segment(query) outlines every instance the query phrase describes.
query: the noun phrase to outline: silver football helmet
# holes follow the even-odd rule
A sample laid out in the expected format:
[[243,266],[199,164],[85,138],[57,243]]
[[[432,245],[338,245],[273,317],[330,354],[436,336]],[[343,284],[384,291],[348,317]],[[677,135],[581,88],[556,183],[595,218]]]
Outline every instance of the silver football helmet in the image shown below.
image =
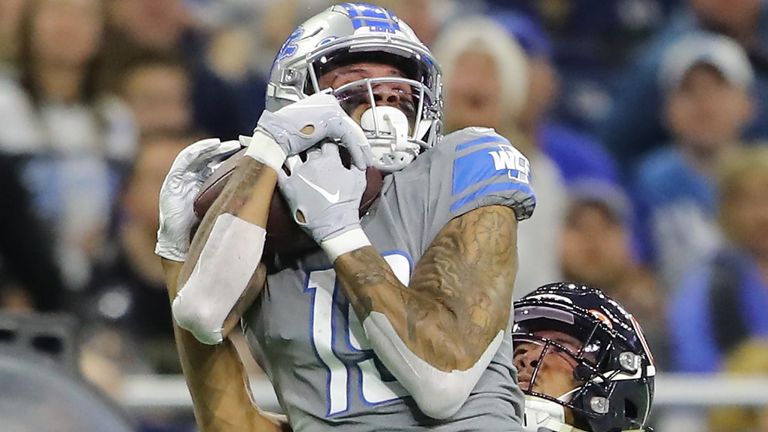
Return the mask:
[[[300,25],[285,42],[273,63],[267,88],[266,107],[271,112],[322,90],[319,78],[336,68],[358,62],[372,62],[389,64],[398,68],[404,76],[368,78],[352,82],[333,90],[342,107],[349,113],[362,104],[369,107],[359,120],[374,153],[374,166],[382,171],[391,172],[404,168],[424,149],[431,147],[439,140],[442,120],[441,74],[439,66],[426,46],[422,44],[410,27],[386,9],[363,3],[343,3],[331,7]],[[383,84],[398,92],[396,106],[377,106],[377,89]]]

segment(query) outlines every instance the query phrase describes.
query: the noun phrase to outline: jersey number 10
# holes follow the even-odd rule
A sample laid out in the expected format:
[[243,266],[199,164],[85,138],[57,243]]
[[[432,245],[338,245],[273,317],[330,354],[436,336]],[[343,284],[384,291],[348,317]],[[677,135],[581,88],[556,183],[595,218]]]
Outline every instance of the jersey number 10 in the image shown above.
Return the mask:
[[[403,397],[408,393],[395,379],[386,380],[382,375],[390,374],[375,363],[379,363],[369,344],[359,319],[347,302],[343,308],[334,307],[334,291],[340,289],[334,269],[309,272],[306,290],[313,296],[311,318],[311,338],[317,355],[328,371],[327,388],[327,415],[330,416],[345,412],[350,408],[350,396],[357,394],[365,405],[374,405]],[[383,256],[399,279],[405,286],[409,283],[411,269],[410,262],[406,256],[398,253]],[[340,321],[344,325],[337,325]]]

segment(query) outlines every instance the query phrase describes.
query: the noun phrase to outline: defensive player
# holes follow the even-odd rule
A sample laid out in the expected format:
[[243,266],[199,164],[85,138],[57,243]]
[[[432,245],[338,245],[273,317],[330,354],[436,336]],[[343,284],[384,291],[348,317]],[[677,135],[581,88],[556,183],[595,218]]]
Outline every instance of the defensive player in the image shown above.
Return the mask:
[[525,432],[610,432],[646,430],[654,392],[655,368],[652,355],[637,321],[619,304],[596,289],[568,283],[553,283],[539,288],[515,303],[514,347],[514,363],[518,371],[519,384],[526,395]]
[[[536,200],[528,183],[528,161],[503,138],[489,129],[471,128],[441,137],[440,67],[406,24],[379,7],[361,4],[336,5],[301,25],[288,39],[275,60],[268,89],[268,110],[263,113],[245,156],[221,196],[204,217],[190,250],[188,236],[192,223],[191,201],[212,162],[236,149],[236,145],[211,140],[193,145],[176,160],[161,193],[161,221],[157,251],[164,259],[175,319],[204,343],[221,343],[237,312],[241,297],[259,296],[241,320],[253,354],[269,376],[294,431],[338,429],[361,431],[402,430],[521,430],[523,395],[515,384],[509,323],[516,266],[516,223],[531,216]],[[229,345],[209,347],[195,343],[187,332],[178,332],[180,355],[202,430],[254,430],[266,421],[251,408],[236,355]],[[269,200],[278,181],[297,221],[321,248],[268,277],[262,292],[264,273],[257,270],[262,253]],[[387,173],[380,197],[370,212],[360,220],[357,212],[365,183],[364,166],[372,165]],[[326,141],[338,142],[351,154],[351,167],[341,161],[338,147]]]

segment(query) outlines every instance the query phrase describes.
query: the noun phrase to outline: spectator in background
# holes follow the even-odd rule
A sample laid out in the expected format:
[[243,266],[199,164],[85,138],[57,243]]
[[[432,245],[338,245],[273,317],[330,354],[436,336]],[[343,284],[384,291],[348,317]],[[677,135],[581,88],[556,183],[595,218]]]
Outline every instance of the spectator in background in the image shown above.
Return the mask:
[[559,80],[558,73],[552,61],[552,42],[541,25],[532,18],[518,13],[502,12],[494,15],[501,25],[516,39],[527,55],[529,84],[527,94],[527,99],[516,121],[519,132],[525,140],[533,142],[557,164],[566,182],[570,182],[583,178],[599,178],[614,182],[619,179],[615,163],[610,155],[592,137],[577,132],[566,125],[552,118],[551,111],[559,96]]
[[105,33],[105,45],[109,47],[105,54],[105,65],[99,77],[101,86],[113,91],[118,87],[124,68],[147,51],[178,54],[186,59],[199,57],[202,50],[200,36],[194,31],[190,17],[182,0],[104,0],[108,20]]
[[[243,120],[243,100],[263,107],[263,87],[246,100],[243,94],[249,94],[248,89],[221,76],[209,65],[208,47],[205,35],[182,0],[106,0],[109,19],[106,36],[107,53],[105,60],[106,67],[99,78],[99,85],[111,91],[118,91],[125,70],[135,62],[149,55],[175,56],[183,59],[190,79],[190,94],[195,125],[208,134],[226,137],[235,137],[241,133],[251,133],[255,119],[248,119],[247,128]],[[248,50],[240,51],[240,56],[248,56]]]
[[[714,432],[718,431],[741,432],[768,432],[768,406],[750,408],[728,407],[714,408],[710,414],[710,430]],[[725,373],[731,376],[768,376],[768,338],[747,340],[733,350],[733,353],[729,355],[725,362]]]
[[555,39],[555,52],[554,59],[562,78],[562,95],[554,111],[558,119],[589,133],[595,133],[597,124],[610,112],[615,79],[630,60],[638,47],[663,23],[671,4],[684,0],[586,0],[572,1],[550,0],[486,0],[492,8],[491,13],[495,15],[499,10],[512,9],[525,12],[540,19]]
[[195,86],[196,124],[213,136],[234,139],[240,134],[251,135],[257,121],[265,107],[266,86],[274,58],[274,53],[279,52],[282,45],[299,23],[326,8],[330,2],[326,0],[266,0],[261,2],[214,2],[212,7],[220,18],[209,25],[212,29],[206,51],[203,68]]
[[676,349],[672,352],[674,369],[683,372],[714,372],[722,370],[725,360],[740,343],[751,337],[768,337],[768,263],[768,148],[764,143],[751,148],[740,149],[722,167],[719,186],[719,220],[728,242],[703,264],[692,268],[685,276],[668,308],[668,318],[671,335],[671,343]]
[[577,181],[568,187],[568,206],[566,222],[561,243],[560,256],[563,276],[566,280],[599,288],[632,311],[645,330],[650,345],[659,363],[665,364],[667,335],[665,322],[659,319],[659,314],[665,307],[656,282],[652,274],[638,262],[633,252],[632,241],[632,208],[628,197],[619,185],[601,180]]
[[110,46],[109,71],[100,79],[108,88],[116,89],[121,79],[122,71],[147,51],[165,53],[182,57],[188,70],[195,128],[208,135],[234,140],[241,134],[252,134],[256,121],[264,109],[267,77],[274,55],[298,22],[327,6],[327,0],[291,0],[248,2],[233,0],[202,0],[191,2],[180,0],[107,0],[110,22],[107,41]]
[[575,2],[566,2],[546,0],[485,0],[492,12],[513,9],[531,15],[537,16],[556,37],[563,59],[567,63],[574,63],[578,62],[608,69],[623,61],[636,42],[659,26],[672,7],[684,0],[582,0]]
[[22,11],[26,0],[0,0],[0,75],[10,74],[14,74],[14,66],[17,54],[18,46],[17,34]]
[[176,49],[192,25],[190,16],[183,0],[106,0],[109,8],[110,24],[125,37],[129,39],[128,43],[136,44],[143,48],[158,51],[166,51]]
[[85,378],[117,401],[122,391],[125,375],[140,373],[181,373],[174,342],[169,299],[165,290],[162,268],[154,253],[158,225],[158,205],[159,189],[171,164],[179,152],[198,138],[188,133],[165,130],[146,134],[143,138],[131,173],[121,194],[117,239],[96,263],[93,280],[88,289],[82,293],[77,312],[85,324],[82,334],[81,369]]
[[760,102],[768,100],[768,31],[768,3],[761,0],[687,0],[687,6],[676,13],[641,52],[634,63],[630,65],[618,84],[613,99],[613,108],[600,128],[601,137],[608,150],[613,153],[622,167],[629,169],[647,152],[668,142],[670,136],[662,115],[665,97],[656,84],[664,53],[680,39],[693,32],[709,31],[731,37],[747,52],[751,63],[756,72],[755,84],[752,90],[758,103],[755,110],[755,115],[746,126],[746,138],[753,139],[768,136],[768,107]]
[[265,106],[266,84],[268,73],[254,67],[254,56],[267,57],[260,53],[255,52],[254,29],[264,29],[255,25],[253,30],[244,27],[251,23],[231,22],[221,23],[211,35],[203,58],[194,76],[192,92],[195,112],[196,125],[213,136],[220,136],[234,139],[240,134],[251,135],[258,119]]
[[132,110],[139,131],[143,134],[150,134],[165,130],[170,131],[186,131],[191,129],[192,123],[192,110],[190,96],[190,80],[188,72],[182,60],[172,55],[154,54],[148,53],[144,56],[136,59],[125,69],[119,88],[120,95]]
[[752,69],[743,49],[731,39],[718,35],[702,33],[686,37],[673,46],[665,54],[665,60],[659,76],[660,86],[665,94],[665,119],[674,138],[672,144],[649,155],[639,167],[635,184],[638,203],[638,240],[643,259],[654,266],[668,289],[678,286],[682,273],[693,264],[698,263],[715,250],[720,242],[720,234],[716,222],[717,208],[715,190],[716,173],[723,159],[738,146],[752,111],[751,87],[753,80]]
[[[528,66],[524,52],[514,38],[507,33],[504,28],[490,17],[477,16],[461,18],[445,27],[434,44],[434,54],[443,67],[445,102],[445,127],[448,132],[471,126],[491,127],[511,141],[529,160],[531,165],[531,182],[537,193],[536,214],[526,223],[518,228],[518,246],[527,253],[520,254],[516,286],[533,288],[560,278],[558,259],[558,244],[564,220],[565,187],[558,168],[537,146],[537,142],[528,140],[520,132],[516,123],[526,102],[528,83]],[[526,291],[517,289],[515,297],[526,295]]]
[[28,0],[19,31],[19,83],[9,78],[0,80],[0,116],[7,127],[0,128],[0,151],[13,156],[20,162],[24,184],[31,193],[36,214],[54,230],[60,264],[69,287],[80,288],[86,284],[89,276],[91,259],[99,254],[106,236],[118,188],[135,149],[136,136],[130,111],[115,99],[97,90],[94,79],[99,62],[103,21],[102,3],[98,0]]
[[0,214],[0,310],[35,310],[45,312],[57,312],[62,306],[64,288],[59,268],[54,255],[54,243],[51,233],[40,222],[31,205],[29,193],[21,183],[18,163],[12,158],[0,152],[0,195],[7,204]]
[[446,20],[450,18],[456,11],[457,5],[454,0],[381,0],[377,2],[377,5],[393,12],[401,19],[409,24],[419,38],[425,45],[430,46],[437,35],[440,28]]

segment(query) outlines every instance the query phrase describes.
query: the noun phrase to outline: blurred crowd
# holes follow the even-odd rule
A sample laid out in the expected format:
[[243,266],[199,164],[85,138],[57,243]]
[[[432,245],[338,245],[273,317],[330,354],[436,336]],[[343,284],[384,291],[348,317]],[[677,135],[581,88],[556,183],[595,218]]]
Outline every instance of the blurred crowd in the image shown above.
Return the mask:
[[[730,373],[768,373],[768,135],[768,3],[762,0],[374,0],[407,21],[444,66],[445,131],[471,126],[494,127],[530,159],[538,204],[533,219],[520,225],[517,298],[549,281],[567,280],[595,285],[623,303],[642,322],[661,372]],[[201,137],[234,138],[251,132],[263,108],[266,82],[274,55],[297,24],[328,6],[328,0],[0,0],[0,189],[7,206],[0,214],[0,313],[70,313],[78,320],[77,349],[81,374],[107,394],[118,399],[124,375],[136,373],[180,373],[160,261],[154,254],[160,184],[178,151]],[[703,416],[711,431],[768,431],[767,412],[731,409]],[[145,430],[175,430],[150,425]]]

